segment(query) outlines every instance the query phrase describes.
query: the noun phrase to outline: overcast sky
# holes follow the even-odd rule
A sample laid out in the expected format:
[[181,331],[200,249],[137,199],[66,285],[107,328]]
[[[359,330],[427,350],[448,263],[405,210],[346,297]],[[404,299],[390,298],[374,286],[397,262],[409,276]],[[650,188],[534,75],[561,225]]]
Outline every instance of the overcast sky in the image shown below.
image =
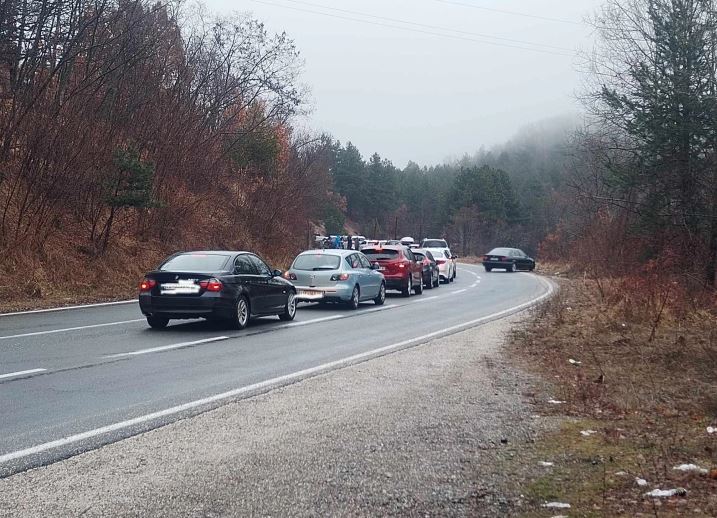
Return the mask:
[[352,141],[366,157],[376,151],[402,168],[410,159],[425,166],[507,140],[521,127],[540,120],[581,110],[575,99],[581,81],[575,50],[591,48],[591,30],[582,20],[598,8],[602,0],[204,0],[210,10],[223,13],[250,12],[274,32],[286,31],[295,41],[306,62],[303,80],[310,87],[312,108],[307,124],[315,130],[328,132],[341,141]]

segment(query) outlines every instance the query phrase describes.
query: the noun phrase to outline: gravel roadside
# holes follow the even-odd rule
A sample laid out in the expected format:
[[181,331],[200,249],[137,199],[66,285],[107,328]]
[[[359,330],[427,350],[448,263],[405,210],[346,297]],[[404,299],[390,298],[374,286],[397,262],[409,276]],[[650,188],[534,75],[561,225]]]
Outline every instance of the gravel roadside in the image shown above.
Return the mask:
[[531,391],[531,379],[514,369],[500,353],[505,334],[520,317],[515,316],[327,374],[259,396],[225,405],[216,410],[41,468],[0,480],[0,516],[270,516],[321,515],[504,516],[519,512],[522,501],[515,479],[500,467],[532,439],[539,424],[521,394]]

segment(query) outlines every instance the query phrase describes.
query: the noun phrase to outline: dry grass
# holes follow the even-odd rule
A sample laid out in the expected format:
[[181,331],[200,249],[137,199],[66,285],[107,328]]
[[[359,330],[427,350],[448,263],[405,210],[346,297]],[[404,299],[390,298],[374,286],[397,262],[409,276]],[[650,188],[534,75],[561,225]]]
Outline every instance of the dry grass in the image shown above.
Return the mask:
[[[541,404],[545,414],[570,416],[573,420],[559,431],[541,441],[537,447],[548,457],[559,459],[555,468],[535,482],[530,492],[537,506],[544,500],[553,499],[571,502],[579,515],[717,515],[717,481],[705,475],[685,474],[673,469],[677,465],[691,462],[709,470],[717,467],[717,434],[707,434],[706,427],[717,423],[717,317],[714,312],[705,310],[684,311],[675,309],[669,295],[662,299],[652,285],[645,293],[622,293],[625,283],[582,279],[561,280],[561,293],[537,311],[532,322],[514,334],[512,341],[516,361],[550,381],[555,399],[565,401],[563,405]],[[683,487],[688,490],[687,496],[658,501],[643,496],[645,492],[658,487],[664,489]],[[578,432],[590,428],[599,432],[587,439]],[[635,476],[649,480],[646,487],[636,486]],[[642,300],[640,307],[629,306],[637,300]]]

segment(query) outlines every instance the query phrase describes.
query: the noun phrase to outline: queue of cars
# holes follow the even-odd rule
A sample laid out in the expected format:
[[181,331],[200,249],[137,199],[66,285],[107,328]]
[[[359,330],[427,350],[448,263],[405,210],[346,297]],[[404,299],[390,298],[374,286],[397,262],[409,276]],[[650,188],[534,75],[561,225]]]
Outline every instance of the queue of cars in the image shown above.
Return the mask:
[[[193,319],[222,320],[235,329],[243,329],[253,317],[275,315],[285,322],[295,319],[298,302],[340,303],[357,310],[361,302],[371,301],[378,306],[385,304],[387,290],[397,290],[405,297],[439,287],[441,282],[449,283],[456,279],[456,259],[445,240],[425,239],[419,247],[411,238],[411,242],[367,241],[361,251],[347,249],[317,249],[300,253],[287,271],[272,269],[258,255],[248,252],[226,251],[202,251],[177,253],[169,257],[155,270],[146,274],[139,287],[139,306],[151,327],[157,329],[165,328],[171,319]],[[489,272],[495,268],[513,272],[519,270],[533,271],[536,262],[518,249],[496,248],[483,257],[484,268]]]

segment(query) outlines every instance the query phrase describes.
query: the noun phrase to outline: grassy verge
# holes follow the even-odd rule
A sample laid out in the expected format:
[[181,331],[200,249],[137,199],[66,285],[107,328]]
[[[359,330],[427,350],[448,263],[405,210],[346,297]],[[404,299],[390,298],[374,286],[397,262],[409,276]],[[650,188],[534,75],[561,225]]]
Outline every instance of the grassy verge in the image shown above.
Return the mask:
[[[707,311],[672,312],[668,304],[658,305],[652,313],[644,308],[626,307],[635,297],[620,297],[618,285],[582,279],[561,279],[561,294],[537,311],[532,321],[514,334],[511,340],[511,353],[518,364],[548,381],[551,393],[537,399],[540,414],[557,417],[562,424],[538,441],[521,462],[551,462],[523,490],[530,504],[526,516],[568,515],[573,516],[717,516],[717,433],[708,433],[708,427],[717,427],[717,315]],[[647,497],[646,493],[655,489],[685,489],[685,494],[662,498]],[[550,509],[542,507],[547,502],[570,503],[570,509]],[[707,472],[675,470],[682,464],[694,464]]]

